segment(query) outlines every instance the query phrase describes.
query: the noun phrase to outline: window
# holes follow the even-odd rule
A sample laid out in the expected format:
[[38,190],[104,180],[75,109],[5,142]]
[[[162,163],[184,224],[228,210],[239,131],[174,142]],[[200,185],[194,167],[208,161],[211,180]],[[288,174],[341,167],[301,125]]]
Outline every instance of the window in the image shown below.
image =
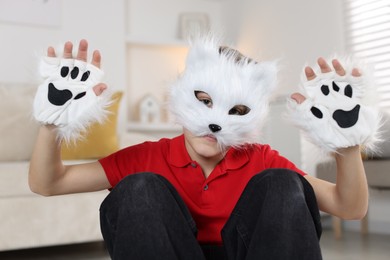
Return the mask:
[[374,75],[378,89],[379,106],[385,110],[390,111],[390,0],[345,0],[346,22],[346,41],[348,50],[352,52],[357,57],[364,59],[373,65]]

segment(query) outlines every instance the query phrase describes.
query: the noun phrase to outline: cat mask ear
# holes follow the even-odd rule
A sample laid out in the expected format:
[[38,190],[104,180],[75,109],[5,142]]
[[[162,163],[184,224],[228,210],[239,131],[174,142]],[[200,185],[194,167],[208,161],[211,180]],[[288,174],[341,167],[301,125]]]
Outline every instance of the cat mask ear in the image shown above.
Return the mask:
[[217,47],[217,43],[215,39],[211,39],[207,40],[206,39],[202,39],[195,42],[191,43],[191,47],[188,53],[186,61],[186,70],[190,70],[200,68],[201,68],[208,65],[206,64],[216,64],[216,63],[219,58],[219,53],[215,51]]

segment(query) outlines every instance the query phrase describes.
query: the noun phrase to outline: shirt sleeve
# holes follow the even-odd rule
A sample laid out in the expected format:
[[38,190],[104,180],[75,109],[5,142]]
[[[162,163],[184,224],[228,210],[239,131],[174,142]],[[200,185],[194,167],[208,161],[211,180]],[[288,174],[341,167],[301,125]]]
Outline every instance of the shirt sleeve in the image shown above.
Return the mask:
[[128,175],[147,170],[147,165],[149,165],[152,156],[152,152],[156,150],[156,142],[146,142],[141,144],[136,145],[125,148],[106,157],[99,160],[100,165],[101,164],[112,187],[116,186],[118,182]]

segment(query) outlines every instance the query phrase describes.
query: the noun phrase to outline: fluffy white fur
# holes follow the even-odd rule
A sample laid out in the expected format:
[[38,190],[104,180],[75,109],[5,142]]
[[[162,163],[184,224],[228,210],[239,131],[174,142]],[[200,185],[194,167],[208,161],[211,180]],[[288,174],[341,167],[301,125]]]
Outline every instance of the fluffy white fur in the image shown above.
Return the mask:
[[[381,118],[371,98],[375,92],[374,87],[370,84],[369,75],[366,71],[362,70],[363,64],[354,62],[350,59],[339,59],[346,71],[346,76],[339,76],[335,72],[323,73],[316,71],[316,79],[308,81],[304,78],[302,83],[303,91],[307,99],[303,103],[299,104],[292,100],[288,100],[288,117],[290,121],[303,130],[303,132],[309,141],[320,147],[321,150],[326,153],[334,152],[338,149],[357,145],[361,145],[370,152],[375,152],[376,147],[375,145],[379,140],[379,130],[381,123]],[[344,128],[339,126],[332,116],[336,110],[351,111],[356,105],[360,105],[358,120],[353,126]],[[320,119],[314,116],[311,111],[312,107],[318,108],[323,113],[323,118]],[[362,76],[356,77],[351,75],[352,69],[358,67],[362,72]],[[348,84],[352,87],[353,93],[352,97],[346,96],[344,90]],[[328,85],[330,90],[329,95],[324,95],[321,90],[322,85]],[[340,87],[339,91],[332,90],[332,84],[333,80]]]
[[[264,62],[258,63],[244,59],[237,63],[232,54],[219,54],[219,41],[211,36],[196,38],[191,44],[186,63],[186,68],[171,88],[169,98],[169,107],[177,122],[196,136],[203,136],[211,134],[215,136],[222,150],[228,147],[239,147],[245,144],[258,142],[263,124],[268,111],[269,98],[276,85],[277,67],[275,62]],[[196,98],[194,91],[204,91],[211,97],[213,104],[212,109],[206,106]],[[250,108],[250,112],[245,115],[228,115],[229,110],[236,105],[244,105]],[[217,124],[223,129],[215,133],[210,132],[209,124]]]
[[[71,59],[64,59],[48,57],[43,57],[40,66],[40,73],[44,81],[38,88],[34,101],[33,114],[36,120],[44,124],[53,124],[58,126],[58,138],[67,142],[74,141],[80,138],[82,133],[86,131],[89,126],[96,121],[102,123],[105,119],[107,115],[107,108],[110,104],[110,95],[108,91],[104,91],[102,95],[96,96],[92,88],[100,82],[103,76],[103,72],[98,68],[88,63],[79,60]],[[49,84],[53,84],[58,91],[70,91],[73,96],[63,104],[59,105],[52,104],[48,98]],[[72,79],[70,75],[70,71],[77,66],[80,71],[77,77]],[[64,66],[69,68],[69,73],[66,77],[61,76],[61,70]],[[89,71],[89,76],[87,80],[83,81],[81,79],[85,71]],[[85,92],[83,97],[75,99],[76,95]],[[58,92],[58,96],[63,94]]]

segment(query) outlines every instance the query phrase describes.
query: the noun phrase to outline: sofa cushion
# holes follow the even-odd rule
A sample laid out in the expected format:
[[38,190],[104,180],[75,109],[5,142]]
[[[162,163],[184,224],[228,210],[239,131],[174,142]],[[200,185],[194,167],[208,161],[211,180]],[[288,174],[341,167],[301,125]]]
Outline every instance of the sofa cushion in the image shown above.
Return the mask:
[[0,161],[12,161],[29,160],[31,155],[38,131],[39,125],[32,117],[32,103],[36,91],[36,87],[31,85],[11,83],[13,84],[4,84],[0,84]]
[[28,177],[29,161],[22,161],[18,162],[0,162],[0,198],[18,197],[33,196],[39,196],[32,193],[28,185]]
[[364,163],[365,170],[366,172],[368,185],[373,188],[388,189],[390,189],[390,174],[388,170],[390,167],[390,160],[388,159],[375,159],[371,160],[365,160]]
[[[102,237],[99,222],[99,207],[101,203],[107,195],[107,191],[46,197],[38,196],[24,197],[0,198],[0,227],[1,231],[0,244],[0,251],[37,247],[96,241],[102,241]],[[41,259],[27,253],[28,257],[20,257],[31,259]],[[53,259],[49,257],[43,259]]]
[[61,153],[63,161],[64,160],[91,159],[95,159],[103,157],[108,155],[118,150],[119,148],[119,144],[117,132],[117,124],[118,118],[117,118],[119,107],[120,102],[123,92],[115,92],[112,97],[113,102],[109,108],[109,114],[106,120],[103,124],[96,123],[91,126],[88,130],[85,137],[76,143],[64,144],[62,146]]
[[[390,189],[390,173],[387,171],[390,167],[390,160],[386,159],[370,159],[368,160],[364,160],[363,162],[367,178],[368,186],[372,188],[383,189]],[[316,169],[316,176],[321,179],[334,183],[336,182],[336,164],[334,160],[324,162],[317,164]]]
[[[42,197],[39,195],[35,194],[29,189],[28,181],[29,161],[16,161],[12,162],[0,162],[0,198],[17,197],[29,197],[33,196]],[[64,161],[64,165],[69,165],[92,162],[90,160],[77,160],[73,161]]]

